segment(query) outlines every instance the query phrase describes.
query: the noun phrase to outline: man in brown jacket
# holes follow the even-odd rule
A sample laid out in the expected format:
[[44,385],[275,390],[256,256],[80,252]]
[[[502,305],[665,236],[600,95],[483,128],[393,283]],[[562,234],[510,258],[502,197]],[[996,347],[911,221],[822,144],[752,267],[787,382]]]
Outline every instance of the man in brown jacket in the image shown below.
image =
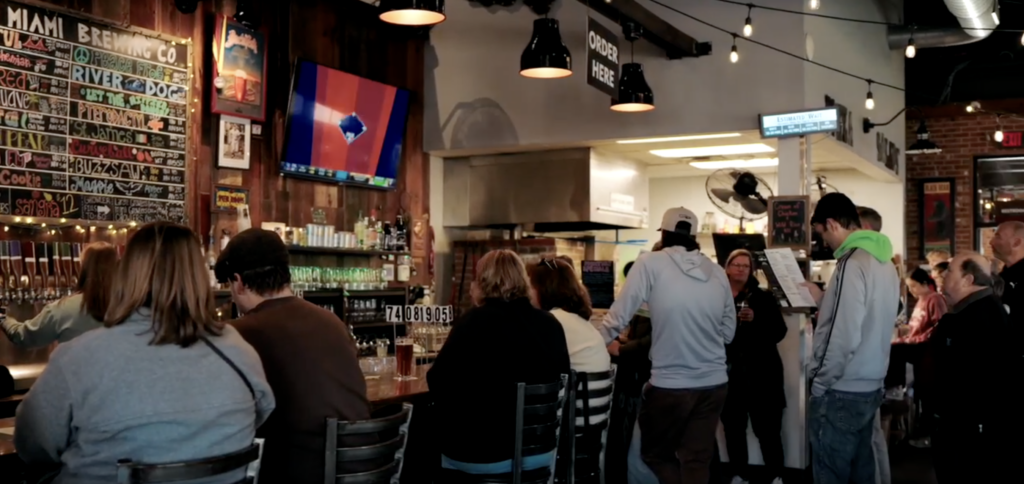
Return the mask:
[[259,354],[269,383],[277,400],[277,408],[256,435],[266,439],[261,465],[260,482],[267,484],[319,484],[324,482],[325,418],[332,417],[344,420],[368,419],[370,415],[365,380],[359,367],[355,345],[345,324],[334,314],[295,296],[290,288],[289,253],[281,238],[272,232],[254,228],[242,232],[232,239],[218,259],[215,270],[218,281],[230,283],[233,301],[243,316],[232,324]]

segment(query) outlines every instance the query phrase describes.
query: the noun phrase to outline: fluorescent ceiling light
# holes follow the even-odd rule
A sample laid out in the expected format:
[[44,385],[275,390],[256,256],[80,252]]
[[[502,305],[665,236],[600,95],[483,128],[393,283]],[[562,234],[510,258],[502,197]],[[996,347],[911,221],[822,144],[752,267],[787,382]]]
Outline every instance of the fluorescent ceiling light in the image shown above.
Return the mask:
[[654,143],[680,141],[687,141],[709,139],[715,139],[739,137],[741,133],[726,133],[724,134],[716,134],[702,135],[684,136],[652,138],[629,140],[622,140],[616,142],[619,144],[631,144]]
[[718,161],[712,161],[690,162],[689,165],[695,168],[709,170],[729,168],[742,168],[765,167],[778,166],[778,158],[766,159],[745,159]]
[[686,148],[655,150],[651,150],[650,153],[657,156],[667,158],[691,158],[715,156],[744,155],[751,154],[770,153],[776,150],[765,144],[758,143],[756,144],[726,145],[722,146],[712,146],[692,148]]

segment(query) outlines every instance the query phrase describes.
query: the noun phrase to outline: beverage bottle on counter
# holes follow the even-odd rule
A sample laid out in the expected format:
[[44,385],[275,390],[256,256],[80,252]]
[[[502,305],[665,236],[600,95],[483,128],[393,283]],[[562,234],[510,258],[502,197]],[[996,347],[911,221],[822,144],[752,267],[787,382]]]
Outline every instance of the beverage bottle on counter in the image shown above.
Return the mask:
[[395,251],[395,235],[393,226],[388,222],[384,222],[383,226],[384,242],[383,246],[383,250],[388,251]]
[[366,226],[366,221],[365,223],[361,210],[354,226],[354,231],[356,238],[356,243],[358,248],[363,249],[365,248]]
[[379,250],[379,223],[376,219],[376,212],[371,209],[371,214],[366,224],[367,225],[366,232],[366,248],[374,250]]
[[394,250],[399,251],[407,251],[407,230],[402,215],[398,215],[396,221],[394,230],[395,246]]
[[378,250],[385,250],[384,245],[384,232],[382,222],[378,221],[375,223],[374,236],[374,244],[373,249]]

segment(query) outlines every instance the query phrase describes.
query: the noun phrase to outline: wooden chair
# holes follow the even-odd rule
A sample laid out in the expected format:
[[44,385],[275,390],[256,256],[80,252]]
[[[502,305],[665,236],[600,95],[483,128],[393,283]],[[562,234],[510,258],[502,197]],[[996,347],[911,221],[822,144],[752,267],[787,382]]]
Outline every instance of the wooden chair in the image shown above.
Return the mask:
[[[408,433],[408,425],[412,415],[413,405],[406,403],[399,407],[385,407],[377,418],[360,421],[340,421],[335,418],[327,418],[326,423],[326,438],[324,484],[368,484],[399,483]],[[339,440],[349,439],[363,437],[376,442],[372,444],[353,447],[339,447]],[[349,467],[356,470],[338,471],[342,467]]]
[[574,429],[573,468],[569,469],[564,458],[559,466],[558,483],[602,483],[604,475],[604,448],[609,426],[614,386],[614,369],[604,372],[576,374],[577,385],[575,395],[575,405],[577,414]]
[[552,383],[533,385],[517,384],[515,423],[515,437],[512,460],[511,472],[499,474],[472,474],[450,469],[442,469],[438,481],[447,484],[545,484],[551,481],[553,476],[553,465],[531,470],[523,471],[523,460],[527,457],[546,454],[558,450],[561,436],[572,434],[575,423],[574,388],[574,375],[563,375],[560,380]]
[[[154,464],[142,464],[133,462],[129,459],[119,460],[117,464],[117,484],[146,484],[171,483],[218,476],[243,469],[251,463],[260,460],[260,446],[255,443],[245,449],[221,456],[176,463]],[[250,484],[254,483],[254,478],[246,476],[232,484]]]

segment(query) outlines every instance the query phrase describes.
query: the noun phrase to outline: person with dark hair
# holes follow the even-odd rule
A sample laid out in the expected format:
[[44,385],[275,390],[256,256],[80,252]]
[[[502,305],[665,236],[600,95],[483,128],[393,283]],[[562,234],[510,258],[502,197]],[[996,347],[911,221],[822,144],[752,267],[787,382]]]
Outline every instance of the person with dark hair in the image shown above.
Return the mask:
[[818,305],[817,324],[813,339],[813,358],[808,418],[814,482],[868,484],[876,482],[878,471],[873,444],[876,416],[882,402],[894,324],[899,308],[900,286],[898,273],[892,262],[893,250],[888,238],[876,231],[862,230],[857,208],[848,197],[840,193],[828,193],[818,201],[811,219],[813,229],[833,251],[838,263],[825,292],[813,283],[805,284]]
[[937,290],[936,283],[924,269],[917,268],[907,277],[906,282],[908,289],[917,301],[907,327],[907,331],[901,331],[901,335],[895,339],[894,343],[905,344],[919,344],[929,340],[938,322],[946,312],[946,302],[944,298]]
[[651,379],[644,389],[639,418],[642,443],[642,458],[662,484],[707,484],[715,447],[715,433],[726,396],[728,378],[725,345],[732,341],[736,328],[736,312],[727,276],[723,268],[700,253],[696,238],[699,223],[693,211],[680,207],[667,210],[661,224],[663,250],[639,258],[630,271],[619,297],[612,306],[599,329],[607,344],[615,340],[644,303],[648,303],[653,331],[650,358],[652,362]]
[[[651,324],[650,313],[644,303],[630,321],[628,328],[606,347],[616,366],[614,393],[606,454],[606,483],[627,483],[629,448],[640,405],[642,388],[650,380],[651,370],[650,350],[651,346]],[[627,279],[636,261],[631,261],[625,265],[623,273]],[[652,251],[657,251],[661,249],[659,242]],[[639,257],[644,257],[645,253],[641,253]]]
[[593,312],[588,292],[576,276],[575,272],[570,264],[560,259],[542,259],[538,264],[532,265],[528,271],[531,285],[530,296],[535,307],[550,312],[561,324],[564,331],[572,369],[578,372],[589,373],[604,372],[610,369],[611,361],[602,338],[590,321]]
[[[298,484],[322,483],[325,440],[324,419],[357,420],[370,418],[370,411],[365,380],[359,366],[355,344],[346,325],[333,313],[295,296],[290,288],[289,252],[279,236],[273,232],[252,227],[236,235],[221,253],[214,269],[219,282],[230,284],[232,299],[243,316],[231,323],[260,356],[270,385],[277,399],[277,409],[257,434],[265,440],[260,472],[260,482],[286,482]],[[343,445],[366,445],[361,441],[350,441]]]
[[729,391],[721,418],[725,433],[729,460],[735,476],[733,484],[745,484],[754,477],[748,460],[747,443],[748,420],[758,441],[765,464],[766,473],[763,477],[774,484],[782,484],[781,475],[784,469],[784,454],[781,434],[783,412],[786,406],[782,362],[777,346],[787,333],[787,327],[776,299],[770,292],[762,290],[753,274],[756,269],[753,255],[748,250],[740,249],[732,252],[726,260],[726,269],[737,310],[738,324],[733,342],[726,346],[729,366]]
[[44,347],[54,342],[65,343],[87,331],[100,328],[109,304],[111,287],[117,267],[118,257],[116,248],[105,242],[97,242],[87,246],[82,255],[82,269],[75,289],[75,293],[45,306],[41,312],[32,319],[22,322],[10,317],[3,319],[2,324],[4,332],[14,345],[23,348],[31,348]]
[[935,403],[932,410],[935,421],[932,446],[936,478],[940,484],[1007,482],[1020,472],[1015,465],[1024,449],[1014,426],[1010,425],[1020,401],[1012,397],[985,398],[973,390],[998,388],[1020,381],[1012,339],[1005,336],[1009,330],[1007,315],[999,298],[1003,290],[1001,278],[991,273],[988,261],[978,253],[961,253],[951,261],[944,288],[945,295],[951,307],[936,327],[929,348],[933,353],[935,369],[932,381],[935,388]]
[[[256,430],[274,409],[274,398],[257,354],[235,329],[214,320],[214,297],[198,236],[189,228],[164,221],[145,225],[131,236],[115,277],[104,328],[89,331],[55,350],[46,368],[17,409],[15,440],[18,457],[30,465],[61,465],[56,483],[116,483],[119,459],[148,464],[195,461],[242,451],[252,445]],[[246,475],[243,468],[203,482],[222,484],[238,482]]]

